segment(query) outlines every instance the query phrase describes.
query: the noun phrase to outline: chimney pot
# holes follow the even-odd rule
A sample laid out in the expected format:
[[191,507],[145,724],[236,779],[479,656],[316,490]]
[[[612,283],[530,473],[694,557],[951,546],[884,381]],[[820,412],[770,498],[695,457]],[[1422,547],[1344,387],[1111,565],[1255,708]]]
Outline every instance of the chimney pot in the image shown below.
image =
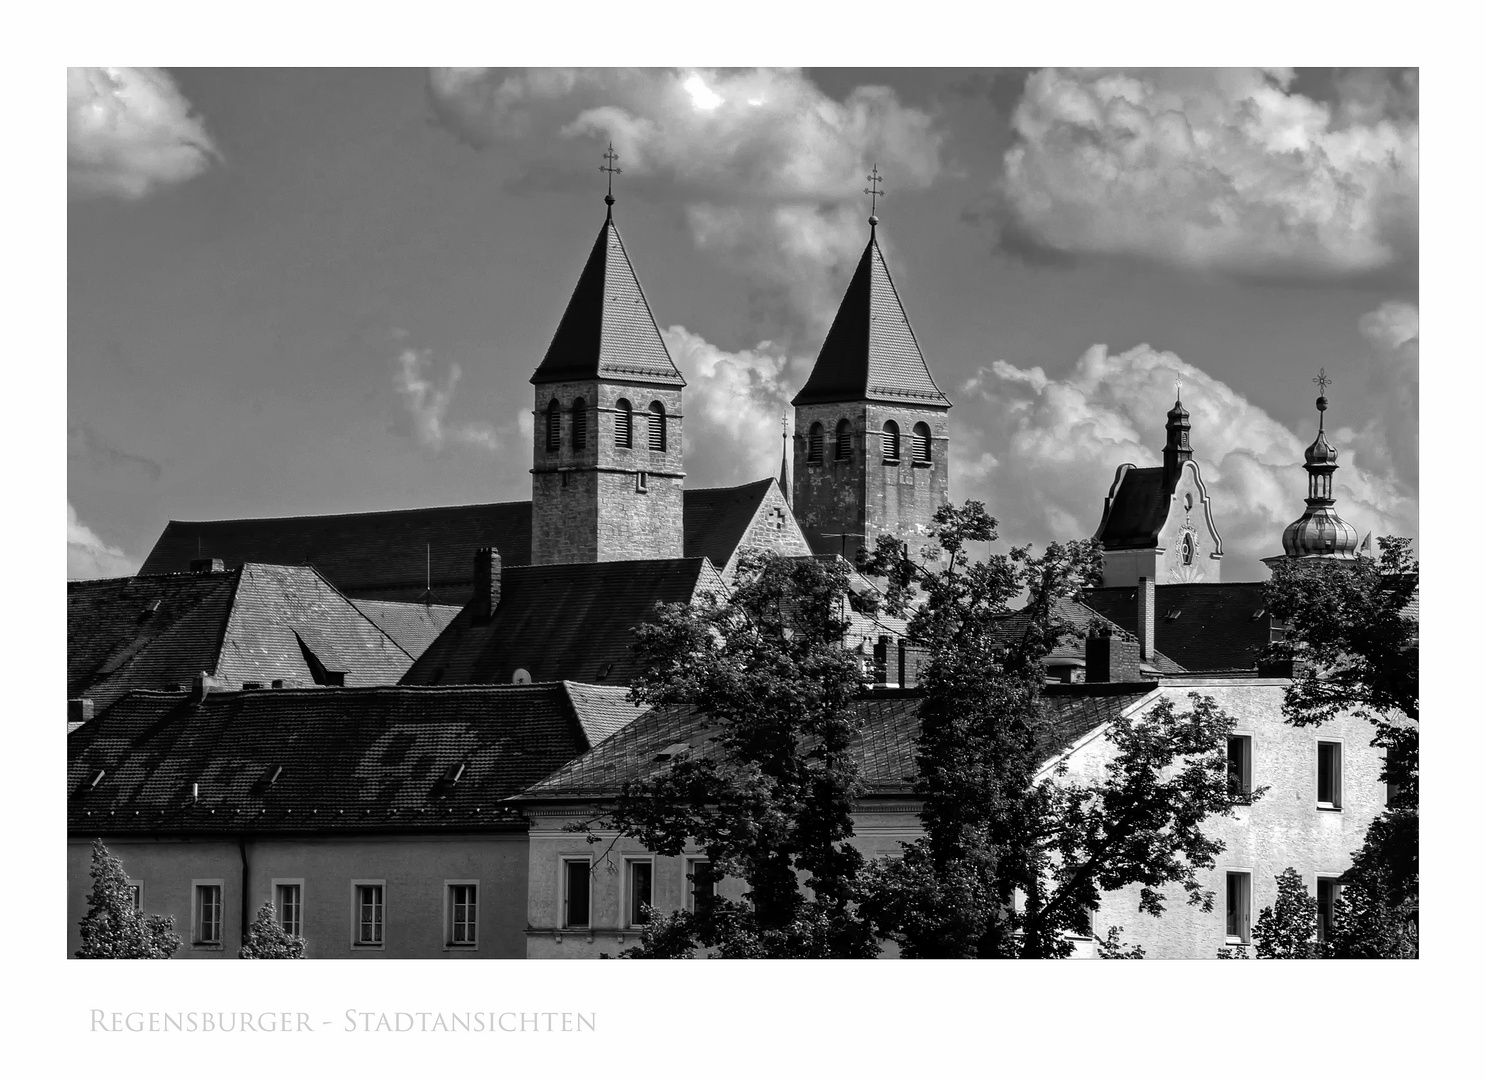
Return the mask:
[[190,569],[192,573],[220,572],[224,570],[224,561],[220,558],[198,558],[190,560]]
[[501,595],[502,562],[498,549],[494,546],[477,549],[475,554],[474,575],[473,616],[476,625],[489,624],[499,606]]

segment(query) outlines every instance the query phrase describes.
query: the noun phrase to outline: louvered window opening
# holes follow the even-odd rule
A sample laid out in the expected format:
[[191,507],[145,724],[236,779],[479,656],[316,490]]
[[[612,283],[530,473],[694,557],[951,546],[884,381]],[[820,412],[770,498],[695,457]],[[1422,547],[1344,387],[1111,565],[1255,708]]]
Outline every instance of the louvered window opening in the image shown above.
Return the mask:
[[807,453],[807,461],[811,463],[820,463],[823,459],[824,431],[823,425],[818,422],[812,425],[809,431]]
[[622,448],[628,448],[632,447],[633,431],[633,416],[630,403],[626,399],[621,399],[616,403],[615,430],[615,446]]
[[664,452],[666,448],[666,428],[664,407],[658,402],[653,402],[650,406],[648,441],[649,449],[654,452]]
[[894,460],[899,459],[899,429],[895,422],[889,420],[884,422],[882,430],[882,454],[885,459]]
[[920,423],[915,425],[912,434],[912,444],[913,460],[917,462],[928,462],[932,460],[930,431],[926,424]]
[[546,449],[550,452],[558,451],[560,447],[561,413],[560,406],[557,400],[553,399],[549,404],[547,411],[546,424]]
[[844,419],[837,424],[836,434],[835,459],[840,460],[850,459],[852,447],[850,422]]
[[585,399],[579,398],[574,402],[573,409],[572,442],[574,450],[582,450],[586,448],[587,434],[587,408]]

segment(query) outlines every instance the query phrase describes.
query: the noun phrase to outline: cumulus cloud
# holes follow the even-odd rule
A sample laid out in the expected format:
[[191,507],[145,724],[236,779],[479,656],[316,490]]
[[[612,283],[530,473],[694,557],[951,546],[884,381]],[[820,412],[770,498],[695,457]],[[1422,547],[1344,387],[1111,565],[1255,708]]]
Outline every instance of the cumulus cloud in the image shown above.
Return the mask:
[[69,579],[108,578],[132,575],[139,564],[118,548],[108,544],[80,520],[70,501],[67,507],[67,574]]
[[1360,319],[1358,328],[1370,347],[1361,364],[1371,416],[1356,438],[1359,463],[1378,472],[1393,472],[1404,487],[1417,496],[1419,480],[1419,314],[1415,304],[1389,300]]
[[75,194],[138,199],[160,186],[183,182],[203,172],[219,155],[204,126],[166,71],[150,68],[71,68],[68,72],[68,185]]
[[[957,401],[952,473],[955,499],[981,498],[1002,522],[1002,536],[1015,544],[1090,536],[1097,527],[1116,466],[1127,461],[1142,467],[1159,464],[1166,415],[1180,376],[1183,404],[1191,414],[1194,455],[1213,501],[1215,523],[1224,542],[1226,580],[1253,580],[1265,575],[1260,559],[1280,552],[1281,531],[1304,507],[1303,450],[1315,433],[1295,434],[1226,384],[1172,354],[1143,345],[1117,355],[1098,344],[1087,350],[1066,378],[1052,379],[1039,367],[1024,369],[1000,360],[979,370],[963,387]],[[1339,512],[1363,533],[1417,535],[1418,500],[1389,472],[1379,473],[1364,466],[1357,450],[1363,441],[1355,430],[1343,428],[1327,433],[1339,450],[1339,468],[1333,484]]]
[[430,93],[439,119],[469,144],[481,147],[532,132],[611,139],[627,178],[638,186],[661,182],[676,189],[697,245],[745,271],[761,288],[760,302],[772,306],[786,331],[807,330],[818,338],[833,314],[839,285],[866,241],[860,194],[867,171],[877,163],[890,191],[923,189],[940,174],[941,137],[928,113],[902,105],[889,87],[860,86],[838,101],[797,70],[545,70],[509,72],[478,69],[444,69],[430,74]]
[[1010,238],[1055,252],[1137,255],[1190,267],[1254,273],[1348,273],[1375,270],[1416,251],[1418,204],[1417,80],[1365,72],[1347,73],[1336,81],[1337,102],[1316,100],[1292,89],[1294,73],[1286,69],[1106,71],[1043,69],[1031,75],[1011,118],[1015,141],[1005,153],[1002,195]]
[[394,385],[406,409],[409,426],[407,433],[422,446],[438,451],[458,445],[491,451],[499,449],[500,441],[497,431],[488,425],[478,424],[449,425],[447,418],[462,371],[457,363],[451,364],[441,379],[433,373],[429,350],[403,348],[396,357],[394,368]]

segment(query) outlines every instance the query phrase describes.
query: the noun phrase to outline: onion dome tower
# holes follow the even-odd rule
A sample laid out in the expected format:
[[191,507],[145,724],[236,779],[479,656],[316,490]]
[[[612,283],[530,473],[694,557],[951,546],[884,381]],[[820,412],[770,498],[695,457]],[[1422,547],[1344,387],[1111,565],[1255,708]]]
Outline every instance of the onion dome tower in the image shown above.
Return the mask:
[[1358,536],[1356,529],[1337,514],[1332,493],[1332,477],[1337,468],[1338,451],[1327,439],[1324,429],[1324,413],[1328,406],[1325,389],[1330,383],[1323,369],[1314,381],[1322,388],[1316,403],[1320,418],[1316,440],[1306,449],[1304,467],[1310,477],[1305,512],[1284,530],[1282,538],[1285,559],[1305,559],[1355,560],[1357,556]]

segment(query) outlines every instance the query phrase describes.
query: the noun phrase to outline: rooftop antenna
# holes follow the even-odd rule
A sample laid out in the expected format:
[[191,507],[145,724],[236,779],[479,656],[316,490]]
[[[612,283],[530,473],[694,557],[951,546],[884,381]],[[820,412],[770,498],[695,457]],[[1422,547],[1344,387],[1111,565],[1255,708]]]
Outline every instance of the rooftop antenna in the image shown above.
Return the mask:
[[608,174],[605,204],[611,208],[615,201],[612,192],[612,181],[615,174],[621,173],[622,169],[613,164],[620,158],[615,152],[611,140],[604,155],[606,166],[600,166],[599,170]]
[[869,217],[869,223],[872,227],[875,236],[875,227],[880,222],[875,212],[876,199],[886,193],[879,187],[882,176],[878,173],[875,161],[872,170],[868,177],[869,187],[863,191],[871,196],[871,213]]

